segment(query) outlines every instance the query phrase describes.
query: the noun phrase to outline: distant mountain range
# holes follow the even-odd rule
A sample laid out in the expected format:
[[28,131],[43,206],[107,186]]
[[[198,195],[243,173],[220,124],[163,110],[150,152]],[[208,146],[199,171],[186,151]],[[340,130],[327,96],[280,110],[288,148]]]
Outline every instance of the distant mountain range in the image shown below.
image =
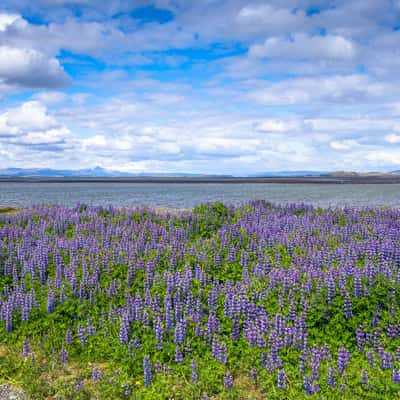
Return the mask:
[[[74,170],[64,169],[34,168],[10,168],[0,169],[0,177],[29,177],[80,178],[85,177],[92,178],[145,177],[163,177],[200,178],[204,177],[211,178],[230,178],[234,177],[233,175],[215,174],[176,173],[131,173],[118,171],[108,170],[101,167],[94,167],[94,168]],[[341,177],[374,176],[386,176],[392,174],[399,174],[400,170],[388,172],[366,172],[362,173],[350,171],[336,171],[332,172],[308,170],[299,170],[295,171],[280,171],[262,172],[239,176],[246,178],[279,177],[315,177],[322,176]]]
[[99,167],[88,169],[82,169],[78,170],[37,168],[28,169],[22,168],[12,168],[0,169],[0,177],[57,177],[66,178],[91,177],[95,178],[106,177],[182,177],[232,177],[229,175],[195,174],[189,173],[132,173],[109,170]]
[[100,167],[96,167],[91,169],[69,170],[48,169],[46,168],[43,169],[39,168],[26,169],[22,168],[12,168],[0,169],[0,176],[25,177],[129,177],[134,175],[118,171],[111,171],[104,169]]
[[323,174],[327,174],[327,172],[317,171],[311,171],[307,170],[301,171],[281,171],[263,172],[252,174],[247,175],[246,177],[289,177],[308,176],[319,176]]

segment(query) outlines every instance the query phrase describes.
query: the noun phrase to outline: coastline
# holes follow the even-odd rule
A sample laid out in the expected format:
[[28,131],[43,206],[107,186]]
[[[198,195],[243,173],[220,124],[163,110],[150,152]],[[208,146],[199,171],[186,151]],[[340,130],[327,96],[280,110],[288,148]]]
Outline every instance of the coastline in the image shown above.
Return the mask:
[[131,177],[127,178],[85,177],[78,178],[62,177],[4,177],[0,176],[0,183],[140,183],[144,184],[148,183],[177,184],[211,184],[216,183],[221,184],[268,183],[307,184],[400,184],[400,174],[394,175],[381,175],[365,176],[361,175],[355,176],[308,176],[274,177],[178,177]]

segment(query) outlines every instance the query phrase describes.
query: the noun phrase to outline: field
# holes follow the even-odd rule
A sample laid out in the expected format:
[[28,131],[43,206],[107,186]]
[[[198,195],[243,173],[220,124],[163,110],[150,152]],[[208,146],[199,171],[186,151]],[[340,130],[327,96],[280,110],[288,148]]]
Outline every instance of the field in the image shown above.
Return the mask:
[[29,208],[16,213],[0,214],[0,383],[7,383],[36,399],[366,399],[394,399],[400,396],[400,209],[319,209],[300,204],[282,206],[259,201],[236,207],[213,202],[179,213],[158,212],[148,209],[123,209],[77,205],[74,209],[55,206]]

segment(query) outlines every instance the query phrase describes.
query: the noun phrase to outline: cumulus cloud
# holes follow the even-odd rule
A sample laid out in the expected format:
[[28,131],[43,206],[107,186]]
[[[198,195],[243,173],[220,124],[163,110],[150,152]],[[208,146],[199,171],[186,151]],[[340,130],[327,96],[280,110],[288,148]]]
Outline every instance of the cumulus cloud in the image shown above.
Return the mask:
[[68,140],[72,140],[71,132],[67,127],[62,124],[52,115],[48,111],[44,105],[37,101],[29,101],[24,103],[20,106],[15,108],[11,108],[0,114],[0,141],[5,145],[10,145],[14,147],[23,146],[30,146],[34,149],[36,145],[58,145],[62,148]]
[[9,26],[13,24],[16,20],[20,19],[20,16],[16,14],[5,14],[1,13],[0,16],[0,32],[4,32],[7,28]]
[[391,144],[396,144],[400,143],[400,135],[398,134],[391,133],[391,134],[386,135],[384,139],[385,139],[385,141]]
[[[13,87],[32,88],[58,88],[66,86],[69,82],[69,79],[59,62],[52,54],[41,51],[42,44],[46,42],[47,37],[42,37],[40,41],[34,36],[30,37],[31,33],[30,25],[20,16],[16,14],[10,14],[0,13],[0,83],[9,89]],[[20,32],[25,32],[25,38],[20,37]]]
[[288,8],[276,8],[268,4],[255,4],[251,5],[247,5],[241,8],[237,14],[236,19],[237,24],[244,27],[248,30],[252,31],[271,32],[275,33],[280,32],[286,32],[289,28],[292,32],[296,32],[299,29],[304,27],[306,23],[306,13],[302,10],[298,10],[295,12]]
[[48,58],[43,54],[33,49],[14,48],[5,46],[0,46],[0,78],[5,83],[9,85],[16,85],[29,88],[56,88],[65,86],[69,80],[63,69],[55,58]]
[[305,58],[318,59],[351,60],[356,57],[356,49],[354,44],[349,40],[340,36],[335,35],[317,36],[310,36],[302,34],[297,34],[291,39],[275,37],[267,38],[263,44],[259,45],[254,45],[250,47],[249,52],[250,56],[261,57],[281,57],[295,59],[301,59]]
[[331,141],[329,144],[332,149],[341,151],[342,150],[347,151],[352,149],[358,145],[357,141],[353,140],[344,140],[340,141],[334,140],[336,141]]
[[320,102],[334,103],[341,102],[346,104],[358,102],[373,102],[386,97],[395,96],[394,88],[390,85],[375,81],[364,75],[348,75],[342,76],[338,76],[307,78],[290,79],[273,83],[260,82],[258,81],[250,86],[247,96],[249,100],[262,104],[271,105],[281,105],[304,104]]

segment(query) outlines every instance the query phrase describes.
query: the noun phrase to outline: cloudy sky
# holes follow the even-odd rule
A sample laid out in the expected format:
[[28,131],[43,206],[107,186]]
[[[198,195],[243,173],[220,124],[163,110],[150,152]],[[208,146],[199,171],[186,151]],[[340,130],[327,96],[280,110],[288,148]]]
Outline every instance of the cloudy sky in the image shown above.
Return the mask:
[[400,0],[340,0],[334,1],[282,0],[154,0],[2,0],[0,6],[0,168],[13,167],[88,168],[96,166],[122,171],[222,173],[243,174],[266,171],[291,170],[400,170]]

